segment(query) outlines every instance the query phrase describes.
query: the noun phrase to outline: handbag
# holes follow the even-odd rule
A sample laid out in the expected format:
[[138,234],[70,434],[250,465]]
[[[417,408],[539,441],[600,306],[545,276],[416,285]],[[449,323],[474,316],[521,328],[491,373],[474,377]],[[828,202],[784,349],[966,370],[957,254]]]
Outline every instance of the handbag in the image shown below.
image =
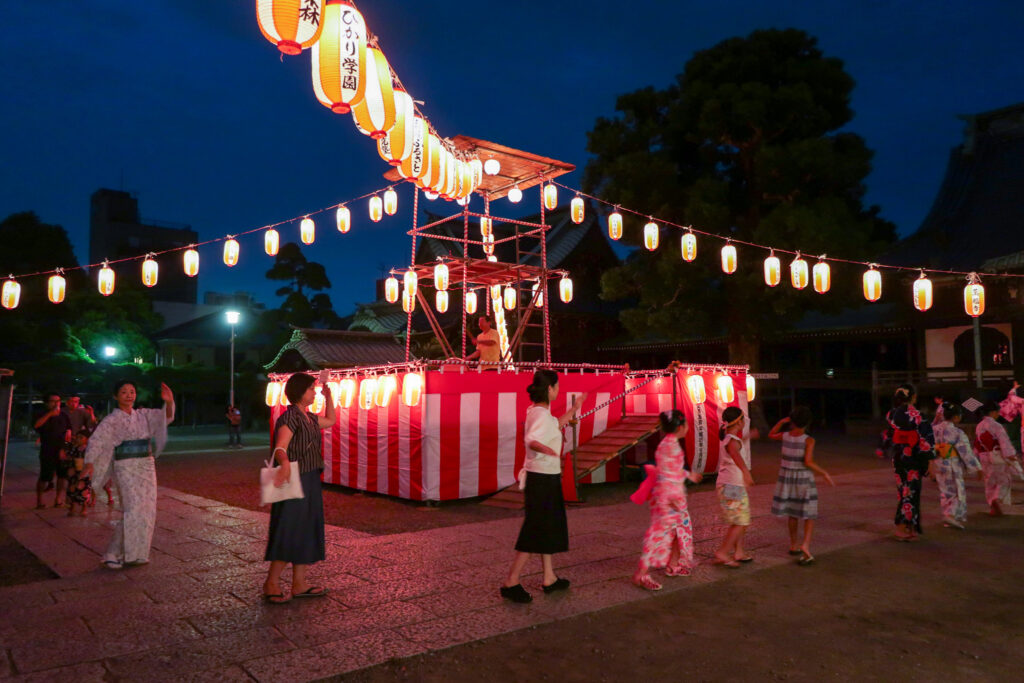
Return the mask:
[[268,460],[260,471],[260,505],[263,506],[287,500],[304,498],[301,482],[298,462],[290,462],[291,472],[289,481],[282,487],[277,487],[273,484],[277,469],[272,461]]

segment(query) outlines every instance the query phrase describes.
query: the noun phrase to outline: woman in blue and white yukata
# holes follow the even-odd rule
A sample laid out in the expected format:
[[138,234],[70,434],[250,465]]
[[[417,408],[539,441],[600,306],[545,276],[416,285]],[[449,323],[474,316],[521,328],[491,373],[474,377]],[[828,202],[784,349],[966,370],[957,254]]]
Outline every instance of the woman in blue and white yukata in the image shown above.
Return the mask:
[[167,426],[174,420],[175,408],[173,392],[166,384],[161,384],[161,396],[165,406],[160,409],[135,409],[136,389],[132,382],[122,381],[115,385],[114,391],[117,407],[99,423],[89,440],[85,456],[85,476],[91,476],[96,483],[102,485],[110,477],[116,482],[122,500],[123,518],[115,523],[113,535],[102,562],[107,568],[116,569],[148,563],[157,509],[157,486],[154,458],[162,452],[167,440]]
[[981,464],[974,452],[966,435],[958,426],[964,413],[959,405],[947,402],[941,405],[942,419],[937,416],[932,425],[936,457],[932,464],[932,468],[939,490],[944,526],[963,529],[967,519],[966,489],[964,482],[964,473],[981,474]]

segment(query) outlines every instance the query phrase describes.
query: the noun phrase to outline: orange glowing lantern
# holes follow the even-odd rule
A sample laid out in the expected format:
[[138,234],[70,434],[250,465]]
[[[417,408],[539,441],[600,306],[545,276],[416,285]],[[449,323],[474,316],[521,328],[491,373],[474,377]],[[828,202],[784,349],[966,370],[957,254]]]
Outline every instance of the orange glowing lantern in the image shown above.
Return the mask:
[[429,126],[422,117],[415,114],[412,118],[412,126],[411,151],[399,164],[397,170],[402,177],[415,183],[419,188],[427,188],[426,181],[429,175],[431,162],[436,163],[436,152],[432,159],[428,152]]
[[877,301],[881,297],[882,287],[882,281],[880,272],[876,270],[874,265],[870,265],[869,270],[863,274],[863,292],[864,296],[868,301],[873,302]]
[[608,234],[610,239],[617,241],[622,237],[623,231],[623,217],[617,210],[609,215],[608,220]]
[[13,279],[13,276],[9,276],[9,279],[4,282],[2,289],[2,295],[0,295],[0,302],[5,309],[11,310],[15,308],[19,305],[21,287],[19,283]]
[[702,404],[706,399],[706,392],[704,380],[701,375],[690,375],[687,379],[686,383],[688,392],[692,402],[696,405]]
[[651,221],[646,224],[644,228],[644,244],[647,250],[652,251],[657,249],[659,244],[660,232],[659,227],[655,222]]
[[323,28],[319,39],[312,47],[312,77],[314,92],[319,102],[338,114],[348,114],[352,106],[363,99],[366,81],[366,66],[367,30],[362,14],[347,0],[327,0],[322,22]]
[[916,309],[923,312],[929,310],[933,304],[933,287],[932,283],[922,270],[919,278],[914,282],[913,289],[913,301]]
[[503,299],[505,310],[512,310],[516,307],[517,299],[517,293],[515,287],[512,285],[508,285],[504,290]]
[[469,292],[465,294],[465,309],[468,315],[472,315],[476,313],[478,301],[476,292]]
[[378,196],[374,196],[370,198],[368,207],[370,220],[377,223],[383,218],[383,200]]
[[830,289],[831,280],[830,273],[830,266],[825,260],[819,260],[813,268],[813,279],[814,289],[817,293],[822,294],[827,293]]
[[571,303],[573,296],[573,282],[568,276],[564,276],[560,279],[559,286],[560,299],[565,303]]
[[109,296],[113,293],[115,286],[116,275],[113,269],[110,268],[105,260],[98,274],[98,291],[104,296]]
[[764,262],[764,276],[766,284],[770,287],[775,287],[781,282],[781,264],[779,258],[775,256],[772,250]]
[[394,303],[398,301],[399,293],[399,281],[392,275],[385,280],[385,298],[388,303]]
[[970,281],[964,290],[964,304],[966,313],[972,317],[980,317],[985,312],[985,291],[976,272],[970,275]]
[[394,91],[396,118],[394,124],[384,137],[378,138],[378,153],[390,166],[400,167],[403,161],[411,156],[416,135],[416,123],[415,106],[412,99],[405,90],[397,86]]
[[392,188],[388,188],[384,193],[383,206],[384,213],[390,216],[394,215],[397,211],[397,205],[398,199],[396,191]]
[[696,236],[691,232],[689,231],[681,236],[681,252],[683,260],[687,262],[691,262],[695,260],[697,253],[697,243]]
[[416,294],[404,288],[402,296],[403,311],[407,313],[411,313],[415,310],[416,304]]
[[726,404],[732,403],[735,399],[735,389],[732,377],[726,374],[722,374],[717,377],[716,382],[716,389],[718,397],[721,403]]
[[283,388],[281,383],[276,381],[271,381],[267,383],[265,399],[266,405],[270,407],[274,407],[278,405]]
[[315,395],[313,403],[306,409],[313,414],[319,414],[324,411],[326,400],[322,392],[322,387],[316,385],[315,390]]
[[418,277],[415,271],[409,270],[405,272],[403,279],[405,291],[409,292],[413,295],[417,294],[418,284]]
[[449,285],[449,269],[447,265],[443,263],[439,263],[434,268],[434,283],[435,289],[442,291],[447,290]]
[[540,282],[537,282],[532,285],[532,289],[533,295],[536,300],[536,307],[543,307],[544,303],[544,290],[540,288]]
[[235,266],[238,262],[240,249],[238,241],[229,235],[229,239],[224,243],[223,257],[224,263],[229,267]]
[[351,227],[351,211],[345,206],[339,206],[336,212],[336,225],[339,232],[344,234],[350,231]]
[[142,282],[147,288],[155,286],[158,281],[158,274],[159,268],[157,263],[151,256],[147,256],[142,263]]
[[197,250],[193,248],[188,248],[183,255],[183,270],[187,277],[194,277],[198,274],[199,268],[199,254]]
[[491,235],[493,230],[493,225],[491,217],[480,217],[480,225],[481,235],[484,236]]
[[337,405],[342,408],[350,408],[356,396],[356,390],[357,386],[355,380],[349,378],[341,380],[338,384]]
[[756,381],[753,375],[748,374],[746,377],[746,390],[747,398],[748,402],[754,400],[756,396]]
[[423,377],[420,373],[411,372],[404,375],[402,383],[402,401],[405,406],[409,407],[413,407],[419,404],[423,388]]
[[379,407],[386,408],[396,393],[397,389],[397,380],[395,375],[385,375],[377,380],[377,385],[374,398],[374,403]]
[[500,284],[495,284],[490,286],[490,298],[494,301],[496,306],[501,305],[502,290]]
[[802,258],[798,252],[795,259],[791,262],[790,267],[791,284],[796,289],[800,290],[805,289],[808,284],[809,278],[809,269],[806,260]]
[[359,407],[365,410],[372,408],[374,405],[378,381],[375,377],[366,377],[360,383],[359,388],[358,403]]
[[449,292],[442,290],[440,290],[435,292],[435,307],[438,312],[439,313],[443,314],[447,312],[449,307]]
[[721,249],[721,263],[722,269],[725,274],[731,274],[735,272],[737,268],[737,252],[735,246],[727,244]]
[[311,218],[307,217],[300,222],[300,236],[303,243],[308,245],[313,243],[315,239],[315,223]]
[[58,304],[64,301],[66,290],[66,282],[64,277],[59,272],[48,279],[48,285],[47,290],[48,294],[48,298],[53,304]]
[[570,209],[571,207],[571,219],[575,224],[579,224],[583,222],[585,215],[585,209],[583,199],[577,195],[571,202]]
[[548,210],[554,210],[558,204],[558,196],[557,187],[551,183],[545,185],[543,191],[543,200],[544,208]]
[[378,140],[386,135],[394,125],[396,120],[396,101],[390,69],[386,57],[378,48],[368,46],[366,64],[366,82],[363,99],[352,107],[352,114],[360,131],[365,131],[373,140]]
[[257,0],[256,5],[259,27],[264,36],[286,55],[298,55],[303,50],[317,43],[321,35],[323,26],[324,0]]
[[278,231],[274,229],[267,229],[265,233],[264,245],[266,254],[272,256],[276,256],[279,250],[280,238]]
[[489,256],[493,255],[494,249],[495,239],[493,233],[488,233],[482,237],[482,244],[484,253]]

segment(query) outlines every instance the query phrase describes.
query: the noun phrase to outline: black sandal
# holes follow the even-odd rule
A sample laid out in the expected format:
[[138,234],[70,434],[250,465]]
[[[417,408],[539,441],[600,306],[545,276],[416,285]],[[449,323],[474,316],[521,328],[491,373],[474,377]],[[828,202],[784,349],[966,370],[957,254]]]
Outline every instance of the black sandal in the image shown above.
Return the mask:
[[517,584],[514,586],[501,586],[500,591],[501,598],[502,597],[517,603],[528,603],[532,601],[532,595],[523,588],[521,584]]
[[293,593],[292,598],[314,598],[323,597],[328,594],[328,588],[311,587],[306,590],[299,593]]
[[568,589],[570,585],[570,581],[563,578],[557,578],[556,581],[549,585],[543,585],[542,587],[545,594],[563,590]]

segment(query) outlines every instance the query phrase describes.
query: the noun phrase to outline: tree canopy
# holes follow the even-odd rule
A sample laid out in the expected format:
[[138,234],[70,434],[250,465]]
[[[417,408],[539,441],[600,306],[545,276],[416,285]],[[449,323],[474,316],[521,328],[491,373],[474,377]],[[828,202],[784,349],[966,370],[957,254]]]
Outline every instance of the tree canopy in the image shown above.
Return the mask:
[[[297,244],[290,242],[281,246],[275,259],[274,266],[265,273],[268,279],[285,282],[285,285],[276,290],[275,295],[286,297],[279,309],[268,311],[265,315],[271,325],[288,324],[297,327],[311,327],[332,328],[338,324],[339,319],[333,308],[329,295],[321,291],[332,287],[324,266],[316,262],[308,261]],[[311,297],[307,297],[307,291],[318,292]]]
[[[872,154],[861,137],[844,129],[853,117],[849,98],[855,83],[838,59],[823,55],[814,38],[799,29],[769,30],[726,40],[693,56],[673,85],[660,90],[650,87],[618,97],[615,118],[599,118],[587,139],[592,158],[585,170],[584,187],[612,202],[733,239],[804,251],[811,266],[816,255],[830,252],[848,258],[868,258],[895,237],[894,225],[879,218],[877,207],[864,208],[863,197]],[[783,261],[783,285],[771,289],[764,284],[762,264],[767,252],[739,245],[739,269],[727,276],[720,269],[721,240],[698,237],[698,260],[688,264],[680,258],[678,230],[663,228],[660,248],[653,253],[638,249],[622,266],[606,272],[602,279],[602,297],[636,302],[622,312],[622,321],[634,337],[682,338],[728,335],[732,360],[757,364],[756,351],[751,345],[763,331],[784,328],[810,308],[837,310],[855,301],[856,291],[837,283],[849,274],[833,266],[833,291],[825,296],[788,287],[787,255],[778,254]],[[627,219],[624,242],[639,244],[642,221]]]

